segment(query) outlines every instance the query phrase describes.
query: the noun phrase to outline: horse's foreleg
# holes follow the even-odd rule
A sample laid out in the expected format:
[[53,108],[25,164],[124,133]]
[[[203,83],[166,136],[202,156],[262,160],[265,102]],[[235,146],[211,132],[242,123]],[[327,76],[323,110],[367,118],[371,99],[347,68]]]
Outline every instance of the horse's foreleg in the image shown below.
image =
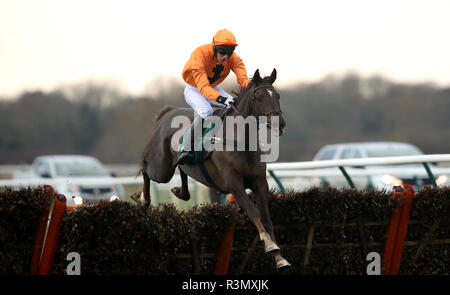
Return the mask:
[[220,192],[218,190],[211,188],[209,188],[209,194],[211,203],[221,203],[220,196]]
[[268,203],[269,191],[267,181],[264,175],[264,178],[259,179],[253,184],[252,190],[256,198],[257,205],[259,210],[261,214],[261,219],[264,226],[267,231],[270,235],[271,239],[276,243],[273,226],[270,215],[269,210]]
[[265,246],[265,252],[268,253],[274,253],[279,251],[280,249],[271,237],[269,233],[266,230],[262,223],[261,218],[256,218],[252,219],[253,222],[257,228],[259,233],[260,239],[264,242]]
[[260,212],[253,202],[249,198],[242,185],[234,185],[231,191],[239,206],[244,209],[247,214],[256,227],[258,231],[260,239],[265,243],[265,249],[266,253],[274,252],[279,250],[279,248],[272,240],[269,234],[263,225]]
[[[276,245],[276,241],[274,233],[273,225],[271,220],[269,211],[268,202],[269,193],[267,181],[265,177],[256,181],[254,187],[252,187],[252,190],[255,195],[258,207],[261,213],[262,221],[265,228],[268,232],[274,244]],[[274,256],[277,269],[291,266],[289,262],[281,256],[280,251],[274,251]]]
[[171,189],[172,193],[179,198],[185,201],[188,201],[190,198],[190,194],[188,188],[188,181],[186,173],[185,174],[179,166],[179,170],[182,184],[181,188],[179,187],[175,187]]

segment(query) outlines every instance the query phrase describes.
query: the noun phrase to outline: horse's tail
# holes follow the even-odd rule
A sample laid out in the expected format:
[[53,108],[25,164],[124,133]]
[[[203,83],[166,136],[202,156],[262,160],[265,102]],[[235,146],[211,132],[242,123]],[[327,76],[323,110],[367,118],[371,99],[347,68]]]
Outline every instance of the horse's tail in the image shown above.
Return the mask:
[[143,173],[143,195],[144,199],[148,205],[151,201],[150,196],[150,179],[148,174],[145,170],[141,173]]
[[162,116],[168,112],[173,109],[175,109],[175,107],[173,106],[167,105],[169,106],[165,106],[160,112],[157,116],[156,119],[156,121],[160,120]]
[[149,148],[149,144],[147,144],[147,145],[142,153],[140,158],[139,161],[139,169],[136,176],[137,177],[142,173],[146,172],[147,166],[148,164],[146,156],[147,156]]
[[[142,188],[145,205],[146,204],[150,204],[150,179],[149,174],[147,169],[148,167],[148,158],[150,150],[151,143],[149,142],[142,153],[141,156],[139,163],[140,165],[139,170],[136,176],[136,177],[140,175],[142,172],[143,180],[143,190]],[[156,118],[156,122],[160,120],[166,113],[175,108],[176,107],[168,105],[163,108],[157,116]]]
[[[143,180],[143,189],[142,189],[144,200],[146,204],[150,204],[150,178],[147,171],[148,162],[147,161],[146,154],[143,154],[140,163],[140,170],[139,170],[137,175],[135,176],[139,176],[142,172]],[[147,151],[147,146],[146,149]]]

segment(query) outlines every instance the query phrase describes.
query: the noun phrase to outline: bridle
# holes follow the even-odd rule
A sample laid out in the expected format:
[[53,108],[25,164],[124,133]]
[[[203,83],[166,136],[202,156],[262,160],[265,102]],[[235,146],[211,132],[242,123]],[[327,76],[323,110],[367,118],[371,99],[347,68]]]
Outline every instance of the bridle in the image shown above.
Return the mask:
[[[256,98],[256,91],[260,89],[265,89],[270,88],[274,89],[272,85],[262,85],[252,89],[253,96],[255,96],[252,99],[253,106],[254,104],[254,98]],[[281,115],[283,111],[279,110],[273,110],[261,115],[266,117],[270,115]],[[241,114],[236,108],[233,102],[231,105],[230,103],[231,108],[239,115],[241,115]]]
[[[274,89],[272,85],[262,85],[252,89],[252,95],[253,93],[252,102],[252,106],[254,110],[254,101],[256,97],[255,92],[260,89],[270,88]],[[273,110],[258,116],[257,115],[256,120],[259,127],[259,117],[262,116],[267,117],[270,115],[281,115],[283,111],[279,110]],[[237,109],[234,103],[235,102],[231,103],[230,104],[228,108],[227,106],[227,110],[232,109],[237,115],[242,116],[242,115]],[[217,140],[219,143],[222,139],[224,144],[229,144],[223,139],[214,137],[212,139],[212,143],[213,143]],[[238,147],[238,141],[237,143],[234,139],[232,144],[236,147],[237,145]],[[265,125],[269,125],[269,123],[265,122],[264,123]]]

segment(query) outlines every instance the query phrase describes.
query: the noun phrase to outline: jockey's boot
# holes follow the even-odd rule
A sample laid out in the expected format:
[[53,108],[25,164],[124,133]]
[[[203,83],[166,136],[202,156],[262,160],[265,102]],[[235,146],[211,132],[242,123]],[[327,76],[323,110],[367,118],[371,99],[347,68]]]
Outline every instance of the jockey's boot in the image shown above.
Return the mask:
[[[190,128],[187,132],[186,136],[183,141],[183,144],[177,164],[181,165],[186,164],[190,164],[194,162],[194,149],[195,143],[197,143],[201,140],[203,133],[203,129],[202,127],[203,123],[203,119],[200,117],[196,117],[194,121],[191,125]],[[195,134],[194,130],[199,129],[199,134]]]

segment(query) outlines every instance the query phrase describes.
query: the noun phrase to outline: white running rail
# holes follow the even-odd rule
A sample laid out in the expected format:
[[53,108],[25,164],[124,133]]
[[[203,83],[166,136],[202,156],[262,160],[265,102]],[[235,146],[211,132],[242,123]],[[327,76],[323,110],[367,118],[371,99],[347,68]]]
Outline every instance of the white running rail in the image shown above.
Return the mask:
[[[267,166],[268,171],[272,172],[272,175],[267,175],[274,177],[278,184],[277,177],[314,177],[338,175],[347,171],[342,169],[350,169],[352,175],[357,176],[379,174],[383,172],[374,169],[367,171],[365,169],[351,168],[358,167],[388,165],[397,165],[420,164],[424,165],[424,172],[428,173],[428,176],[438,173],[437,167],[430,168],[429,163],[435,163],[450,162],[450,154],[432,154],[430,155],[406,156],[355,159],[335,160],[300,162],[268,163]],[[143,182],[142,177],[133,177],[117,177],[113,179],[91,178],[76,178],[70,179],[70,183],[75,184],[95,184],[99,185],[104,184],[140,184]],[[40,178],[25,178],[21,179],[0,179],[0,187],[7,186],[31,186],[62,182],[66,182],[69,180],[63,180]],[[438,168],[444,173],[450,175],[450,168]],[[320,171],[324,168],[337,168],[342,168],[340,172],[339,170],[333,171],[328,170]]]

